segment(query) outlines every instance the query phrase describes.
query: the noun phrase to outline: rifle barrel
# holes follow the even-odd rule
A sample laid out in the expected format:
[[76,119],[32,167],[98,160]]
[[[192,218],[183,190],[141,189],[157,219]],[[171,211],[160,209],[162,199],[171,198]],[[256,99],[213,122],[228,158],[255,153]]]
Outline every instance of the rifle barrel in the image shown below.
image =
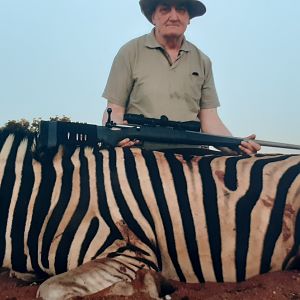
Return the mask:
[[[262,140],[252,140],[254,141],[262,146],[272,147],[281,148],[291,149],[300,150],[300,145],[285,143],[274,142]],[[247,141],[247,139],[244,140]]]
[[[296,150],[300,150],[300,145],[287,143],[275,142],[263,140],[259,140],[255,139],[256,140],[251,140],[262,146],[278,148],[292,149]],[[213,138],[213,139],[217,140],[220,138],[226,140],[227,137],[229,141],[237,140],[236,141],[237,143],[243,141],[251,141],[250,139],[237,137],[229,136],[223,136],[210,134],[204,133],[200,133],[203,135],[205,135]]]
[[[300,145],[287,143],[275,142],[263,140],[259,140],[255,139],[256,140],[251,140],[262,146],[278,148],[292,149],[296,150],[300,150]],[[250,139],[237,137],[228,136],[227,138],[231,140],[236,140],[237,142],[242,141],[251,141]],[[214,135],[209,134],[205,133],[202,133],[202,135],[207,135],[212,137],[216,139],[221,138],[226,140],[226,136]]]

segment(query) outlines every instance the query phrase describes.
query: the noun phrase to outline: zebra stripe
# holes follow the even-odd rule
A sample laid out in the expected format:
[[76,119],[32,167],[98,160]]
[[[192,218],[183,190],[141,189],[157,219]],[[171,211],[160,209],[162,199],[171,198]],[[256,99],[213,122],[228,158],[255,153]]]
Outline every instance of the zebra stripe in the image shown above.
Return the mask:
[[[21,143],[16,152],[14,175],[15,179],[9,206],[8,210],[8,214],[5,241],[6,239],[6,244],[4,260],[11,260],[13,263],[16,258],[14,254],[12,242],[12,238],[15,234],[14,242],[17,240],[18,231],[15,231],[19,229],[18,227],[23,223],[18,217],[17,203],[18,197],[20,193],[21,183],[23,172],[24,161],[26,153],[28,141],[24,139]],[[16,220],[13,227],[13,220]],[[19,200],[18,203],[22,203]],[[12,268],[12,265],[8,267]],[[11,255],[11,259],[9,258]]]
[[[23,212],[23,213],[26,220],[24,234],[24,250],[25,255],[23,263],[20,272],[25,272],[24,269],[25,266],[25,270],[33,270],[33,266],[31,257],[29,252],[28,241],[29,233],[32,222],[34,207],[37,196],[41,185],[42,173],[42,167],[40,163],[36,161],[32,161],[32,168],[27,168],[31,170],[32,178],[34,181],[33,188],[32,186],[32,191],[28,204],[27,211],[25,208]],[[25,215],[24,212],[25,212],[27,213]],[[29,175],[28,178],[30,177]]]
[[202,201],[200,201],[203,195],[202,179],[200,175],[199,167],[199,163],[193,163],[190,161],[186,161],[182,159],[184,174],[187,184],[188,200],[189,198],[190,209],[192,213],[192,219],[194,224],[196,237],[195,237],[197,244],[198,248],[198,252],[199,262],[202,270],[203,278],[200,282],[204,282],[204,279],[208,281],[216,281],[215,273],[214,273],[211,253],[210,248],[208,243],[204,243],[203,241],[208,241],[208,233],[204,220],[206,219],[205,214],[204,205]]
[[9,136],[6,140],[1,150],[0,158],[1,164],[0,175],[1,183],[0,192],[1,196],[0,207],[0,220],[2,221],[0,224],[0,261],[1,265],[4,260],[6,249],[6,230],[7,226],[6,225],[8,221],[8,215],[10,203],[11,198],[15,179],[15,174],[13,166],[9,166],[9,162],[13,159],[14,160],[18,147],[17,143],[13,143],[14,141],[14,136]]
[[[180,236],[182,236],[183,241],[175,241],[178,245],[180,244],[184,246],[187,251],[185,256],[180,255],[180,258],[182,258],[181,268],[184,272],[186,280],[187,282],[195,281],[195,274],[199,282],[204,281],[198,253],[198,246],[196,240],[196,230],[192,214],[187,191],[187,184],[186,179],[184,175],[182,163],[173,155],[165,155],[170,168],[170,172],[174,182],[174,196],[169,200],[174,202],[169,204],[169,208],[170,212],[177,211],[179,212],[179,215],[171,215],[172,220],[181,220],[181,224],[177,225],[173,223],[173,226],[176,231],[180,228]],[[176,203],[175,200],[176,199],[178,203],[178,207],[174,210],[170,207]],[[193,270],[193,272],[190,276],[190,270]],[[167,185],[165,188],[168,189]],[[190,262],[187,264],[186,262]],[[177,249],[178,252],[178,246]]]
[[[153,167],[153,158],[152,156],[150,162],[147,155],[148,152],[140,152],[140,159],[135,159],[138,153],[133,153],[130,151],[126,151],[131,157],[133,163],[128,165],[128,173],[133,174],[130,177],[130,182],[136,199],[143,199],[140,202],[141,209],[151,225],[156,234],[157,237],[167,236],[171,233],[165,230],[164,223],[165,220],[160,212],[160,208],[157,204],[161,202],[156,197],[155,192],[156,182],[152,180],[158,178],[152,173],[148,166],[149,164]],[[176,274],[175,270],[172,263],[171,258],[168,252],[168,246],[166,240],[157,238],[157,261],[158,269],[162,270],[163,266],[171,274]],[[165,252],[163,257],[160,252]],[[140,183],[136,182],[138,177]],[[138,192],[134,190],[138,188]]]
[[[177,279],[181,281],[185,281],[185,277],[180,266],[179,260],[177,255],[176,242],[175,238],[174,229],[170,212],[168,208],[167,197],[168,196],[164,194],[169,190],[168,184],[164,185],[161,177],[163,170],[159,170],[159,164],[158,162],[162,160],[161,153],[153,153],[144,151],[143,153],[146,160],[146,164],[148,168],[151,182],[155,197],[159,212],[163,221],[163,225],[165,233],[166,233],[165,237],[167,245],[167,250],[170,256],[173,266],[175,270]],[[166,186],[166,190],[164,189]]]

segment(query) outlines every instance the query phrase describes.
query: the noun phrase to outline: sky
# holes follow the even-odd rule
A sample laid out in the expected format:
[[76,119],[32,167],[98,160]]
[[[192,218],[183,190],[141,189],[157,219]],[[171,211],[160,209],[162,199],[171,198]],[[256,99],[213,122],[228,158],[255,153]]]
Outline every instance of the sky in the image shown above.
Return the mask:
[[[141,13],[137,0],[4,0],[0,0],[0,127],[10,120],[41,118],[46,120],[54,116],[69,116],[72,121],[99,124],[107,101],[101,97],[110,69],[114,57],[121,46],[130,40],[151,31],[152,26]],[[221,104],[219,115],[234,136],[242,137],[255,132],[259,140],[300,144],[300,21],[300,0],[202,0],[208,10],[204,16],[192,19],[186,33],[186,38],[200,48],[212,60],[214,77]],[[286,152],[283,150],[264,148],[265,152]],[[289,152],[300,153],[300,151],[286,150]]]

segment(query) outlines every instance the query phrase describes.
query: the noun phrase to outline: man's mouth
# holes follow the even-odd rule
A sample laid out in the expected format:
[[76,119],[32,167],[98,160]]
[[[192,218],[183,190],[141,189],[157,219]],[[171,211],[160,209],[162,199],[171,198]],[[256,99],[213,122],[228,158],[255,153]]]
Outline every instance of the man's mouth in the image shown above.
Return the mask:
[[165,26],[170,27],[180,27],[180,24],[168,24]]

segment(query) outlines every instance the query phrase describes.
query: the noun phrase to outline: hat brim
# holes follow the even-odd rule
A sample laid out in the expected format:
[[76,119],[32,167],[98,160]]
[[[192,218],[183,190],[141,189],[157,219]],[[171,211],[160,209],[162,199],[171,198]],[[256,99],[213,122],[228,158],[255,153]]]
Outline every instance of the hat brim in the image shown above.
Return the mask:
[[151,24],[152,22],[152,16],[158,4],[162,3],[175,4],[184,4],[187,8],[189,15],[190,19],[200,16],[204,15],[206,13],[206,9],[205,5],[201,2],[197,0],[163,0],[165,1],[159,0],[140,0],[139,4],[142,12]]

